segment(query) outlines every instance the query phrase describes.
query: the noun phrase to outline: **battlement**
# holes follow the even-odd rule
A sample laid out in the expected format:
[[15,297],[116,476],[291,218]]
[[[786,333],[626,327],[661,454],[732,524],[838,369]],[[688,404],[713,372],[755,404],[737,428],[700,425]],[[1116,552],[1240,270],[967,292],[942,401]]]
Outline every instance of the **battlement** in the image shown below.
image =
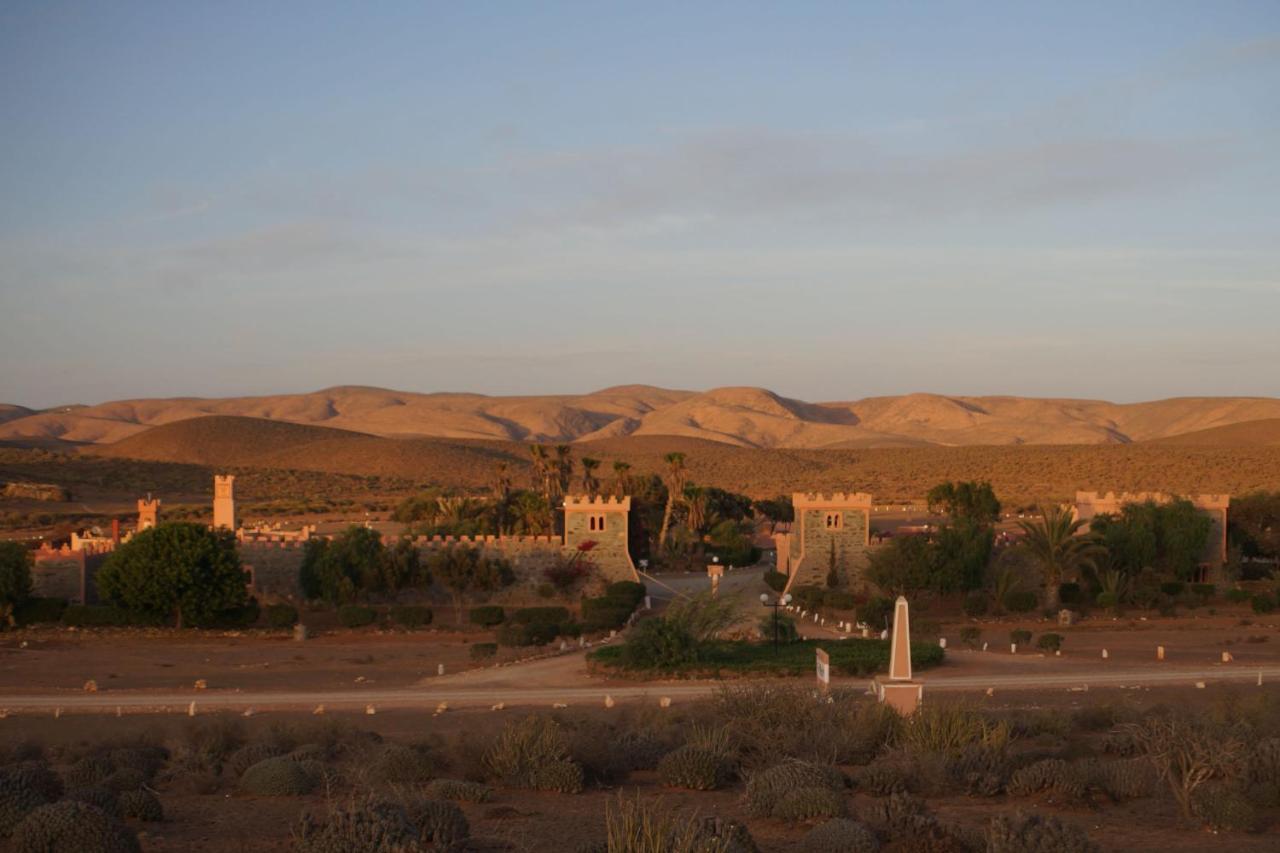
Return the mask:
[[871,510],[873,503],[873,495],[864,492],[850,493],[837,492],[829,495],[821,493],[794,493],[792,497],[793,506],[798,509],[807,508],[853,508]]
[[454,545],[488,545],[500,547],[506,545],[547,545],[559,548],[561,544],[559,537],[522,535],[518,536],[449,536],[437,535],[433,536],[418,536],[412,540],[417,547],[434,547]]
[[1169,503],[1183,497],[1199,509],[1228,509],[1231,497],[1229,494],[1207,494],[1177,495],[1161,492],[1125,492],[1117,493],[1110,491],[1105,493],[1077,491],[1075,501],[1076,506],[1083,505],[1113,507],[1117,509],[1126,504],[1153,502],[1159,504]]
[[564,500],[564,511],[596,511],[629,512],[631,507],[631,497],[599,496],[591,497],[586,495],[578,496],[567,495]]
[[269,549],[273,548],[286,549],[301,549],[306,545],[306,540],[295,538],[287,538],[276,536],[246,536],[237,538],[239,547],[253,549]]

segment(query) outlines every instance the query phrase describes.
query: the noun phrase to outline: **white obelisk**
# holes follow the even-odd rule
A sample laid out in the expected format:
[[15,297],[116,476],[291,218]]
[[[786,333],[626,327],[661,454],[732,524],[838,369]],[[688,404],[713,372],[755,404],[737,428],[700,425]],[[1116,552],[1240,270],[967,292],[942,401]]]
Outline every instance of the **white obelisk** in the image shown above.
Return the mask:
[[911,651],[908,601],[902,595],[896,599],[891,639],[890,662],[888,680],[877,680],[877,691],[881,702],[886,703],[904,716],[914,713],[922,702],[923,686],[912,680]]

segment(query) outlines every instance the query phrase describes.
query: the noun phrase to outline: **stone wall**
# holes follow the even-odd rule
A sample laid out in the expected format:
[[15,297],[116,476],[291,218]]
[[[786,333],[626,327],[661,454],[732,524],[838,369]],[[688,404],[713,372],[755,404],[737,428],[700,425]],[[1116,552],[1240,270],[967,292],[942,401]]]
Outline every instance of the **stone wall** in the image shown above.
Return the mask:
[[597,565],[602,580],[608,583],[619,581],[638,581],[638,576],[628,549],[630,498],[592,497],[566,497],[564,506],[565,518],[565,531],[564,550],[571,555],[587,542],[594,543],[589,551],[590,559]]
[[[837,493],[830,495],[799,493],[792,496],[796,516],[792,532],[779,541],[780,570],[790,574],[787,589],[803,585],[825,586],[833,547],[835,554],[835,566],[842,587],[855,588],[863,585],[869,545],[871,496],[865,493]],[[781,558],[784,553],[789,556],[787,569],[782,568]]]

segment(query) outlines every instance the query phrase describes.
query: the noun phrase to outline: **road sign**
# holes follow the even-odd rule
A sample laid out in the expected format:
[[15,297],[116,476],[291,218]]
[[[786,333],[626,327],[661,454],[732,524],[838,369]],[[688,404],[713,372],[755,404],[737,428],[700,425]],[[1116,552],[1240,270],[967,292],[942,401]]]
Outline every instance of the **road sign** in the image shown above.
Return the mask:
[[828,653],[821,649],[816,649],[816,673],[818,681],[824,688],[830,685],[830,666]]

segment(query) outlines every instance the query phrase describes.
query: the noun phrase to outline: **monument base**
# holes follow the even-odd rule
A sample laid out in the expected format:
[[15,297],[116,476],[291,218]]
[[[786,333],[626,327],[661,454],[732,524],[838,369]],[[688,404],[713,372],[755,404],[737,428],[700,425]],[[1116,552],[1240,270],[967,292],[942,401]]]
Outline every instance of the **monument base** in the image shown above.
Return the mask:
[[880,702],[889,706],[903,716],[910,716],[918,709],[923,700],[923,684],[911,682],[879,682],[875,685]]

